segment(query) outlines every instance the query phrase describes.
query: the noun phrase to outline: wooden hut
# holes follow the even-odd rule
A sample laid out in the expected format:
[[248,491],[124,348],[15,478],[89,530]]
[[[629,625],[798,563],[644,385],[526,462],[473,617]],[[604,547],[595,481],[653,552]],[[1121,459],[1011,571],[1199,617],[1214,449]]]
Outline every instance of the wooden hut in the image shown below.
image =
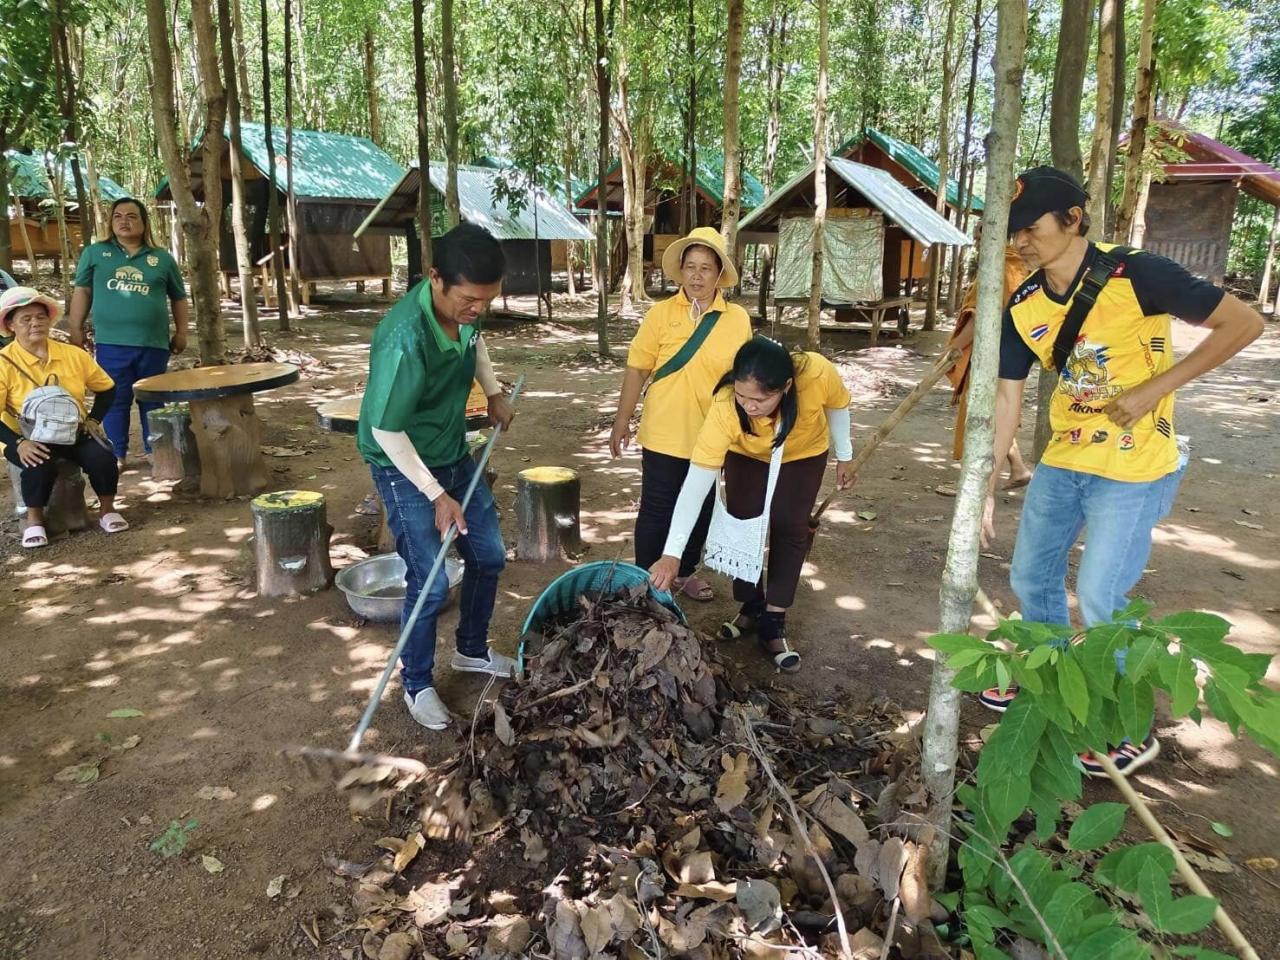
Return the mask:
[[[914,246],[969,246],[970,240],[888,171],[838,157],[827,160],[827,218],[824,234],[823,304],[835,308],[836,320],[870,319],[873,344],[885,316],[896,314],[900,331],[905,334],[916,274],[912,270]],[[739,223],[739,242],[776,246],[774,304],[780,316],[782,305],[807,302],[811,278],[814,195],[814,167],[811,163]]]
[[1175,158],[1163,164],[1161,181],[1151,183],[1145,214],[1144,248],[1167,257],[1215,283],[1221,283],[1225,276],[1233,221],[1238,197],[1242,191],[1275,207],[1280,205],[1280,170],[1202,134],[1196,133],[1173,121],[1160,119],[1152,129],[1152,144]]
[[[404,174],[404,169],[369,139],[350,135],[295,129],[293,133],[293,182],[297,211],[297,271],[305,302],[309,302],[317,281],[355,282],[382,281],[384,295],[389,295],[392,269],[389,237],[378,235],[355,237],[356,229]],[[242,166],[246,178],[253,260],[262,271],[264,293],[271,294],[267,189],[276,189],[284,212],[288,181],[285,157],[286,129],[275,125],[272,132],[277,169],[269,176],[265,125],[242,122]],[[227,277],[237,271],[230,227],[230,216],[223,216],[220,250],[221,268]],[[198,200],[203,200],[203,155],[197,142],[190,159],[193,189]],[[224,202],[231,202],[229,156],[224,154],[221,166]],[[282,255],[288,256],[287,234],[290,224],[282,214]],[[155,194],[164,200],[171,197],[166,179]]]
[[[590,232],[568,208],[547,191],[531,186],[510,168],[459,165],[458,170],[458,193],[462,220],[484,227],[502,243],[507,265],[503,283],[503,296],[535,294],[550,308],[553,244],[594,240]],[[391,188],[354,232],[359,240],[403,232],[407,239],[410,279],[412,283],[422,254],[415,224],[422,178],[416,163]],[[432,162],[430,170],[431,198],[433,214],[432,235],[439,236],[446,230],[443,203],[447,173],[446,164]]]
[[[13,256],[24,258],[48,258],[58,262],[62,256],[55,205],[55,194],[43,157],[9,150],[3,157],[9,168],[9,197],[0,199],[8,204],[10,243]],[[82,246],[82,217],[78,206],[75,184],[69,162],[64,161],[62,195],[68,239],[73,252]],[[99,199],[109,203],[128,194],[120,184],[108,177],[99,174],[97,184]],[[93,217],[89,215],[89,234],[93,231]]]
[[[886,172],[932,209],[936,210],[939,173],[937,163],[917,147],[873,128],[866,128],[859,134],[847,141],[834,152],[835,156],[860,163]],[[899,252],[900,280],[907,281],[911,278],[927,278],[929,246],[921,244],[913,244],[904,239],[904,248]],[[948,178],[946,203],[951,221],[956,224],[962,206],[962,186],[956,178]],[[980,214],[984,208],[981,197],[971,196],[966,204],[971,214]]]
[[[658,265],[667,247],[680,237],[684,172],[681,160],[660,156],[651,159],[646,174],[644,257],[646,266]],[[695,222],[688,226],[720,226],[723,208],[724,159],[722,154],[699,148],[696,155],[695,188]],[[616,161],[607,169],[603,192],[598,181],[590,185],[576,198],[576,206],[582,210],[599,211],[602,193],[604,209],[611,214],[622,215],[624,203],[624,190],[620,161]],[[742,170],[741,208],[744,214],[764,202],[764,187],[750,172]],[[615,241],[622,247],[615,251],[613,262],[620,265],[626,264],[624,233]]]

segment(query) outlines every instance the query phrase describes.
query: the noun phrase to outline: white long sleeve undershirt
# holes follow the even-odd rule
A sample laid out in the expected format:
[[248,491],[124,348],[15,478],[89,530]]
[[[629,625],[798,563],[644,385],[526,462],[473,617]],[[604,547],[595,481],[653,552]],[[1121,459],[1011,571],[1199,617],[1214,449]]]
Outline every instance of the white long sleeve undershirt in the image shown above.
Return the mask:
[[[373,428],[372,435],[394,466],[433,502],[445,491],[422,460],[407,433],[400,431],[389,431]],[[502,388],[495,374],[483,337],[477,341],[475,377],[487,397],[491,397],[502,392]]]
[[[708,494],[714,486],[719,470],[691,464],[678,496],[663,551],[663,555],[678,557],[682,555]],[[851,436],[851,417],[849,408],[826,409],[832,451],[839,462],[853,460],[853,450]]]

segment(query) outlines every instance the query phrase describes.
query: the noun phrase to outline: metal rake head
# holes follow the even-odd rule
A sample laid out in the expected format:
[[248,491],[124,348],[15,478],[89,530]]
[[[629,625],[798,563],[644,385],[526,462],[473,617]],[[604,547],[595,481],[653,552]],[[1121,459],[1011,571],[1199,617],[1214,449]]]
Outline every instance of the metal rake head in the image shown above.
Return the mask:
[[313,778],[333,781],[339,793],[346,795],[353,809],[364,811],[380,800],[400,793],[430,778],[428,767],[418,760],[371,752],[355,752],[308,746],[286,747],[282,752],[286,757],[301,764]]

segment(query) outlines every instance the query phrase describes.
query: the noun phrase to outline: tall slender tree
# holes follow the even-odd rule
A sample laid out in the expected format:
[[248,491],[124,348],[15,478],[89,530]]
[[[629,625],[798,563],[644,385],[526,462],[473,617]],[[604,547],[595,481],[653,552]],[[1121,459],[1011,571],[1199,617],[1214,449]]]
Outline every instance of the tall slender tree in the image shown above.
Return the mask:
[[286,213],[288,240],[288,260],[290,287],[293,307],[297,310],[304,299],[300,281],[298,208],[296,201],[294,151],[294,50],[292,0],[284,0],[284,57],[285,123]]
[[[789,10],[782,6],[785,0],[771,0],[770,13],[766,35],[766,66],[768,113],[765,138],[762,183],[766,196],[774,192],[777,160],[781,137],[781,99]],[[767,296],[771,280],[775,251],[773,245],[763,245],[757,313],[764,318],[767,308]]]
[[231,0],[231,11],[235,40],[236,60],[238,71],[238,90],[240,94],[240,111],[242,120],[252,122],[254,116],[252,90],[249,81],[247,47],[245,41],[241,5],[241,0]]
[[723,142],[724,164],[722,232],[728,254],[736,263],[738,259],[737,250],[738,225],[741,209],[742,180],[741,173],[741,146],[739,132],[739,90],[743,49],[744,13],[744,0],[727,0],[727,31],[723,91]]
[[[1004,305],[1004,251],[1009,205],[1012,199],[1018,132],[1021,116],[1028,10],[1025,0],[997,0],[997,29],[995,60],[995,104],[987,147],[984,227],[980,241],[974,347],[971,361],[965,448],[940,592],[940,633],[968,633],[976,593],[980,527],[993,462],[995,398],[1001,318]],[[934,662],[923,739],[922,768],[928,799],[928,819],[936,827],[929,861],[932,885],[940,885],[946,872],[949,828],[955,786],[961,693],[951,685],[955,675],[939,656]]]
[[225,84],[230,141],[228,154],[232,191],[232,233],[241,293],[243,340],[246,349],[261,345],[261,338],[250,241],[243,157],[240,98],[236,61],[244,56],[243,48],[235,40],[230,0],[217,0],[218,25],[221,44],[221,58]]
[[681,233],[686,233],[698,226],[697,199],[697,113],[698,97],[696,45],[697,36],[696,31],[695,0],[687,0],[685,64],[688,73],[685,112],[685,165],[682,189],[684,196],[681,219]]
[[291,328],[284,255],[281,241],[279,192],[276,179],[277,171],[277,160],[272,111],[271,71],[269,58],[270,36],[267,0],[259,0],[262,90],[266,150],[269,170],[265,179],[265,191],[268,208],[269,261],[276,291],[277,307],[277,329],[281,332],[289,332]]
[[448,227],[457,226],[461,222],[460,201],[458,191],[459,136],[458,131],[458,97],[455,35],[454,0],[441,0],[441,35],[445,133],[446,173],[445,207]]
[[[966,98],[966,107],[958,181],[961,199],[960,210],[960,226],[962,230],[968,230],[970,216],[973,206],[973,179],[970,157],[977,82],[977,70],[983,30],[982,0],[975,0],[972,22],[973,33],[970,60],[970,70]],[[950,281],[948,287],[948,313],[955,314],[962,285],[962,265],[965,258],[958,253],[952,258]]]
[[1144,0],[1140,34],[1139,53],[1131,127],[1123,173],[1123,186],[1121,203],[1117,214],[1114,235],[1120,242],[1128,242],[1143,182],[1147,175],[1144,164],[1149,127],[1152,116],[1154,68],[1154,28],[1157,0]]
[[1120,9],[1120,0],[1101,0],[1099,10],[1099,24],[1096,69],[1096,108],[1086,187],[1089,194],[1088,211],[1091,220],[1090,237],[1100,239],[1106,236],[1106,208],[1109,185],[1107,178],[1111,139],[1112,117],[1112,100],[1115,90],[1116,18]]
[[611,74],[609,52],[614,13],[614,3],[610,0],[607,16],[604,0],[594,0],[594,66],[597,100],[597,137],[596,172],[597,176],[596,263],[597,334],[598,350],[602,357],[611,357],[608,333],[608,221],[605,202],[605,182],[608,163],[609,131],[609,109],[611,93]]
[[[73,56],[69,36],[74,25],[72,18],[76,15],[67,0],[50,0],[49,11],[54,40],[52,51],[55,82],[59,95],[61,116],[63,121],[63,143],[72,148],[65,161],[69,164],[77,206],[81,213],[82,220],[79,241],[81,247],[88,242],[88,231],[92,225],[92,218],[83,214],[91,209],[86,182],[81,166],[79,116],[79,95],[77,91],[77,66]],[[78,255],[80,248],[73,248],[73,254]]]
[[[53,91],[47,72],[28,70],[27,64],[49,62],[52,56],[51,39],[45,10],[38,5],[17,0],[0,0],[0,11],[4,25],[0,32],[0,269],[13,270],[11,243],[9,204],[11,193],[9,165],[5,156],[10,147],[22,141],[32,127],[49,109]],[[22,237],[26,237],[21,201],[14,203]],[[34,259],[28,256],[30,271],[35,272]]]
[[363,36],[363,63],[365,91],[368,108],[368,126],[370,139],[379,146],[383,146],[383,136],[377,77],[374,20],[366,24]]
[[[946,24],[942,60],[942,86],[939,107],[939,140],[937,157],[938,179],[935,207],[940,216],[947,216],[947,189],[950,176],[951,124],[951,105],[955,76],[958,65],[952,54],[957,16],[960,0],[946,0]],[[934,245],[931,251],[927,301],[923,326],[924,330],[932,330],[935,325],[946,247],[942,245]]]
[[825,224],[827,210],[827,187],[826,183],[827,149],[826,141],[829,47],[829,0],[818,0],[819,47],[817,84],[814,113],[814,179],[815,201],[813,222],[812,267],[807,320],[807,342],[811,350],[817,350],[821,344],[820,329],[821,303],[823,283]]

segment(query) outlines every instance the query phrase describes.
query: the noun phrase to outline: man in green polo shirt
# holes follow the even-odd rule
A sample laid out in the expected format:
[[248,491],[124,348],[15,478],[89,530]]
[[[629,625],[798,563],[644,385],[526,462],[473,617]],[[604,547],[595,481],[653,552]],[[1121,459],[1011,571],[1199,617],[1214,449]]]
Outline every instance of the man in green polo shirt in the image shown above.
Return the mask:
[[[133,403],[133,384],[138,380],[165,372],[170,355],[180,354],[186,347],[188,323],[187,293],[177,264],[168,252],[154,243],[145,206],[138,200],[126,197],[114,201],[111,211],[111,238],[86,247],[79,260],[68,318],[72,343],[83,347],[86,341],[85,320],[92,310],[96,359],[117,384],[113,403],[103,420],[103,428],[111,441],[120,467],[124,466],[129,444],[130,411]],[[148,414],[160,404],[137,402],[144,449],[150,454]],[[175,326],[172,337],[169,331],[170,312]]]
[[[500,243],[481,227],[463,223],[436,241],[431,272],[386,314],[375,330],[370,349],[370,368],[358,425],[358,448],[369,465],[399,552],[407,567],[402,623],[409,617],[451,524],[458,527],[457,549],[465,562],[453,669],[508,677],[514,674],[514,661],[488,647],[488,630],[505,556],[494,499],[486,484],[479,483],[464,513],[460,504],[476,470],[466,444],[465,408],[473,381],[478,379],[487,396],[491,421],[506,428],[514,415],[492,370],[480,331],[479,318],[500,291],[505,262]],[[447,579],[438,575],[413,627],[401,657],[405,701],[413,718],[428,729],[441,730],[449,726],[450,714],[432,686],[438,615],[448,596]]]

